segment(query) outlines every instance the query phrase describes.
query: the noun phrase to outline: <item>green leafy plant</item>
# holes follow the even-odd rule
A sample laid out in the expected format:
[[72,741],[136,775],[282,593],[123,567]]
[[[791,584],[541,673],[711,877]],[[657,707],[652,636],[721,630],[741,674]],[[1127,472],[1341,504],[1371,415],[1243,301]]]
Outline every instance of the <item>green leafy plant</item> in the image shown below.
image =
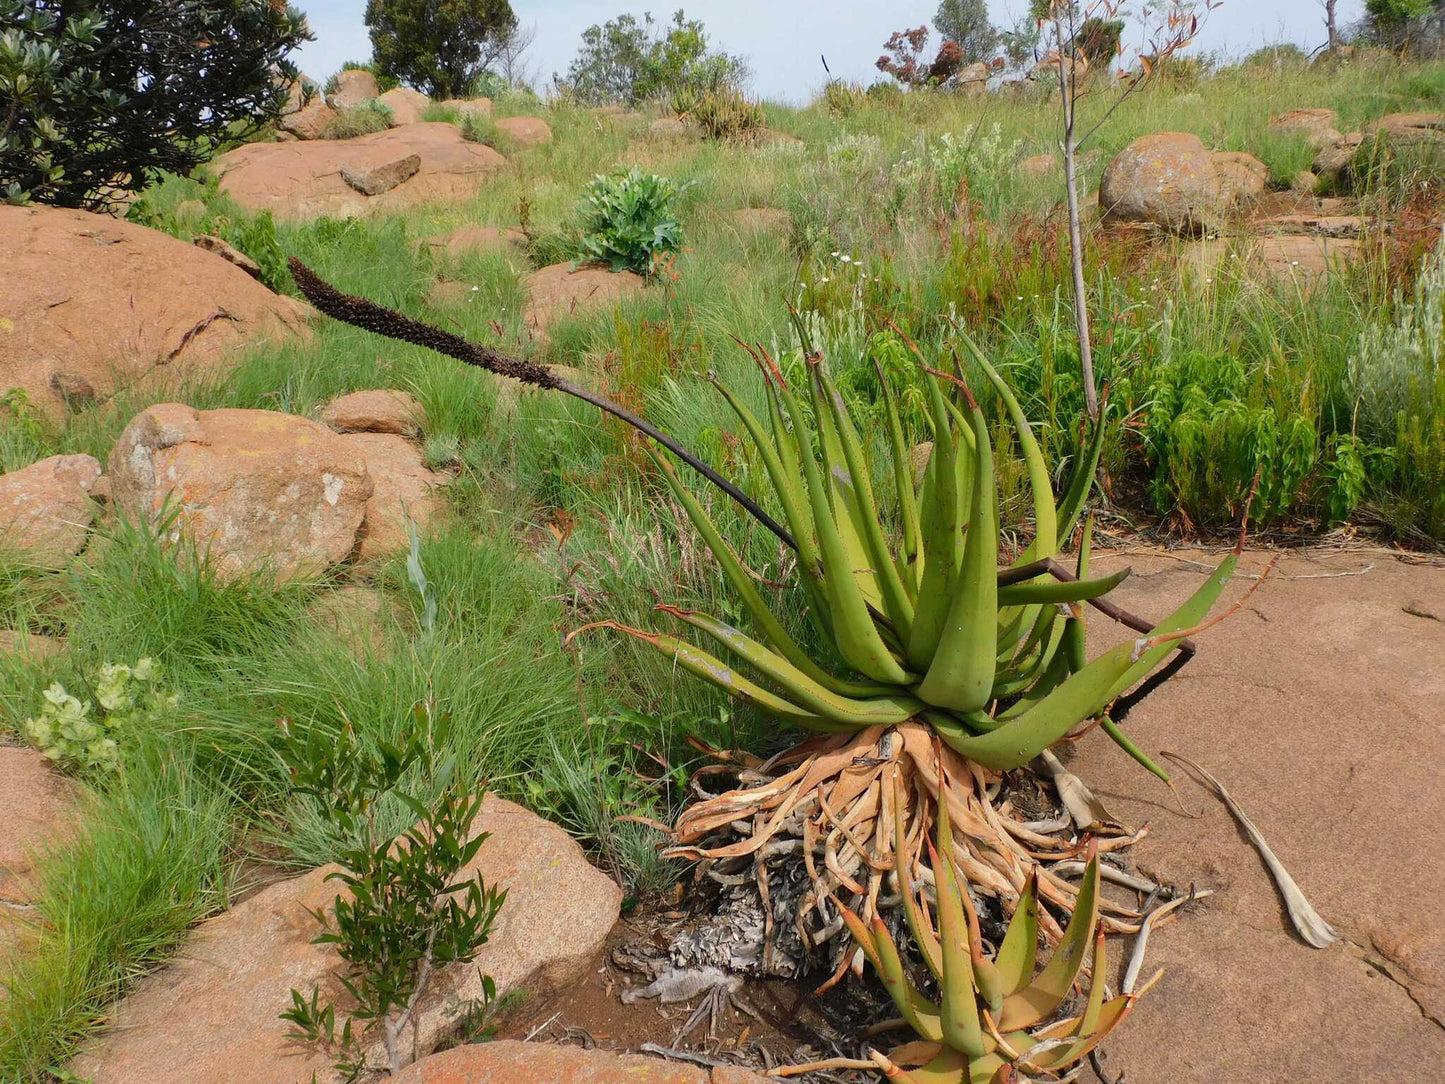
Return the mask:
[[179,697],[163,691],[160,684],[161,670],[154,660],[146,656],[133,665],[103,664],[93,691],[95,699],[82,701],[57,682],[44,691],[40,713],[25,720],[25,733],[46,758],[68,767],[86,769],[118,769],[122,761],[121,743],[154,718],[175,710]]
[[629,173],[595,177],[587,186],[579,211],[582,222],[581,250],[584,259],[606,262],[613,270],[630,270],[645,274],[653,270],[656,257],[676,251],[681,245],[681,225],[676,217],[675,203],[683,188],[669,179],[634,168]]
[[[312,912],[323,928],[313,943],[333,945],[347,967],[340,981],[356,1005],[338,1031],[335,1007],[314,988],[309,997],[293,989],[292,1006],[280,1016],[295,1026],[294,1037],[318,1044],[336,1059],[337,1070],[353,1080],[368,1068],[361,1035],[352,1026],[360,1020],[364,1033],[380,1029],[387,1070],[393,1074],[416,1056],[417,1006],[438,966],[471,961],[485,941],[507,894],[466,869],[489,835],[472,830],[484,796],[459,782],[454,759],[438,753],[448,745],[451,720],[429,700],[413,708],[413,726],[396,742],[363,743],[349,727],[336,734],[313,728],[301,735],[288,723],[281,751],[298,793],[309,797],[338,836],[340,871],[328,875],[347,889],[335,899],[334,912]],[[418,819],[413,827],[393,838],[382,830],[378,814],[383,801],[399,803]],[[495,987],[489,978],[483,982],[485,1001],[494,999]],[[411,1057],[406,1055],[402,1037],[412,1027]]]
[[145,197],[138,198],[127,212],[126,219],[188,241],[200,235],[209,234],[220,238],[257,263],[261,272],[260,281],[276,293],[290,292],[292,286],[285,255],[277,239],[274,219],[269,208],[249,215],[219,190],[217,176],[208,176],[202,181],[200,197],[207,209],[200,218],[179,218],[174,210],[160,211]]
[[341,109],[327,123],[322,132],[322,138],[335,140],[353,138],[364,135],[388,130],[392,126],[394,119],[393,111],[383,102],[373,100]]
[[750,100],[738,89],[727,86],[699,93],[687,113],[701,127],[708,138],[716,140],[743,141],[755,139],[765,130],[765,114],[760,103]]
[[0,0],[0,153],[0,196],[11,202],[33,201],[100,211],[128,192],[140,191],[162,171],[185,175],[229,140],[245,137],[280,115],[287,101],[287,85],[297,76],[288,54],[311,37],[303,15],[283,2],[239,0],[176,4],[165,0],[93,0],[83,5],[38,4],[33,0]]

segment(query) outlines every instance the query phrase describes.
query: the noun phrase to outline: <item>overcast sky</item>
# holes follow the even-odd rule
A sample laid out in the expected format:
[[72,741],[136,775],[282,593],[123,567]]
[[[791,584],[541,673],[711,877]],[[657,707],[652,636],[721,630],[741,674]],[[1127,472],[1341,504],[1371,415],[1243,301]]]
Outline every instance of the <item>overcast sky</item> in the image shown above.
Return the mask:
[[[891,31],[930,22],[938,0],[692,0],[683,5],[689,17],[702,19],[717,46],[747,59],[753,71],[753,91],[771,100],[805,102],[825,79],[819,56],[824,55],[835,76],[867,83],[879,76],[872,66]],[[1290,40],[1312,49],[1324,41],[1320,0],[1228,0],[1209,14],[1195,49],[1239,54],[1267,44]],[[511,0],[520,23],[537,27],[537,39],[529,58],[545,83],[554,71],[563,73],[575,54],[582,29],[626,11],[669,15],[680,0],[640,8],[622,0]],[[343,61],[369,58],[370,44],[362,18],[366,0],[292,0],[307,13],[316,40],[301,51],[300,62],[305,73],[320,80],[339,69]],[[1015,14],[1025,9],[1028,0],[987,0],[996,24],[1011,25]],[[1339,0],[1338,21],[1343,26],[1360,17],[1364,0]]]

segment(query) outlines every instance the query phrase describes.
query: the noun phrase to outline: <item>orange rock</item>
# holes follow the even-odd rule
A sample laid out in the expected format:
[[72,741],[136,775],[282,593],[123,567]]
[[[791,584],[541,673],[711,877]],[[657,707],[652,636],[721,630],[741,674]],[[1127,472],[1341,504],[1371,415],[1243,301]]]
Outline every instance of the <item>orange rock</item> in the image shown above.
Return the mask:
[[0,549],[18,552],[33,560],[52,566],[63,565],[68,557],[84,548],[96,508],[89,493],[102,472],[99,462],[89,455],[52,456],[24,468],[0,476]]

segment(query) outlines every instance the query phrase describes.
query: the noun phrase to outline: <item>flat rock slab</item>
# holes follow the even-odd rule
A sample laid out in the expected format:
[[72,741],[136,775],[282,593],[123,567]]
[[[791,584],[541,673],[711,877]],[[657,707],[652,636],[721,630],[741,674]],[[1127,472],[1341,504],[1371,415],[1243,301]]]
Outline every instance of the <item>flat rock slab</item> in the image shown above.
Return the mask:
[[[217,160],[221,188],[249,210],[269,209],[280,218],[301,219],[327,215],[334,217],[394,211],[425,202],[468,198],[474,194],[487,175],[507,165],[504,157],[490,147],[465,141],[455,125],[443,122],[417,122],[351,139],[292,143],[256,143],[240,146]],[[390,164],[416,154],[420,166],[412,176],[377,195],[365,195],[343,180],[342,168],[361,173]]]
[[0,290],[0,389],[23,387],[31,402],[53,419],[63,416],[68,405],[87,405],[107,399],[123,387],[166,384],[198,374],[217,375],[225,358],[239,346],[306,333],[311,309],[294,299],[275,294],[224,259],[161,232],[103,215],[59,208],[0,206],[0,249],[4,263],[4,288]]
[[393,1078],[395,1084],[583,1084],[762,1084],[764,1079],[751,1072],[733,1067],[704,1068],[644,1056],[612,1053],[602,1050],[586,1050],[581,1047],[511,1041],[497,1041],[460,1047],[426,1058],[407,1068]]
[[352,188],[366,196],[377,196],[389,191],[412,177],[421,169],[421,157],[417,154],[411,154],[384,164],[353,166],[348,164],[341,167],[341,178]]
[[[1214,888],[1218,893],[1151,937],[1144,976],[1163,966],[1167,973],[1107,1044],[1109,1071],[1139,1082],[1293,1084],[1311,1081],[1425,1084],[1439,1080],[1445,1040],[1445,870],[1439,856],[1440,825],[1445,822],[1445,623],[1405,613],[1405,607],[1445,615],[1445,568],[1406,565],[1383,553],[1287,556],[1241,611],[1198,637],[1200,655],[1131,713],[1124,728],[1151,755],[1167,748],[1211,770],[1252,818],[1320,913],[1349,939],[1321,952],[1295,937],[1269,875],[1222,805],[1177,766],[1163,761],[1198,820],[1182,815],[1168,791],[1098,732],[1079,742],[1070,764],[1119,819],[1153,829],[1129,854],[1142,871],[1175,884]],[[1169,556],[1131,554],[1095,559],[1096,575],[1130,565],[1135,573],[1109,597],[1145,618],[1161,618],[1197,588],[1215,557],[1184,551]],[[1090,611],[1090,655],[1123,638],[1116,625]],[[1240,572],[1257,574],[1268,557],[1248,552]],[[1231,601],[1253,582],[1239,577],[1225,593]]]
[[[341,964],[333,949],[310,943],[319,928],[306,909],[331,905],[338,885],[324,879],[335,867],[325,867],[266,889],[196,928],[173,962],[140,980],[111,1013],[112,1028],[100,1034],[68,1068],[94,1084],[287,1084],[313,1079],[325,1084],[338,1080],[327,1056],[285,1038],[291,1027],[276,1016],[290,1005],[292,988],[309,992],[315,984],[339,999]],[[426,1052],[455,1025],[464,1006],[481,998],[481,973],[493,976],[499,996],[517,988],[539,993],[557,989],[589,965],[618,916],[622,892],[611,880],[588,864],[579,846],[562,829],[509,802],[489,795],[477,820],[477,830],[493,833],[470,867],[509,892],[488,942],[473,962],[441,970],[422,1009],[420,1047]]]
[[551,142],[552,138],[551,126],[540,117],[518,116],[505,118],[496,122],[497,127],[516,147],[523,149]]
[[423,239],[422,244],[434,253],[444,253],[452,259],[458,259],[471,252],[488,252],[511,251],[525,244],[527,240],[526,234],[517,227],[483,227],[469,226],[459,228],[448,233]]

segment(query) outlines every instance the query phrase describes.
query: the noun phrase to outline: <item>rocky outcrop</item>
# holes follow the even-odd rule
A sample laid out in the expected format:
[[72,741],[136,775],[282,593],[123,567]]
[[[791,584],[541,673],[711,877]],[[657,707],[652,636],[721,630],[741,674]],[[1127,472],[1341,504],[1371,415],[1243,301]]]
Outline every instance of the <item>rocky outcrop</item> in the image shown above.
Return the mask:
[[1440,146],[1445,145],[1445,114],[1426,112],[1388,114],[1364,126],[1362,130],[1363,137],[1368,140],[1378,138],[1396,145],[1411,145]]
[[[329,908],[338,893],[336,882],[325,880],[333,866],[273,885],[196,928],[171,963],[140,980],[109,1016],[113,1027],[97,1036],[68,1069],[99,1084],[287,1084],[313,1079],[328,1084],[338,1079],[326,1054],[285,1038],[291,1027],[276,1015],[290,1006],[292,989],[338,995],[342,963],[332,947],[311,943],[319,927],[308,909]],[[621,900],[620,888],[588,864],[579,846],[562,829],[505,800],[488,795],[474,829],[491,833],[468,868],[509,893],[487,941],[473,963],[441,968],[420,1008],[420,1049],[427,1053],[454,1025],[458,1013],[482,996],[482,975],[492,976],[499,996],[521,988],[542,997],[571,981],[591,962],[617,918]]]
[[47,458],[24,468],[0,476],[0,552],[16,554],[45,566],[58,567],[84,548],[96,507],[90,496],[90,491],[101,474],[100,463],[89,455],[67,455]]
[[518,116],[505,118],[496,121],[496,127],[517,148],[524,149],[551,142],[552,132],[549,124],[540,117]]
[[491,116],[493,112],[493,103],[491,99],[484,97],[479,97],[468,99],[448,99],[439,104],[455,109],[459,116],[464,117],[469,114],[474,114],[484,116]]
[[5,904],[23,904],[31,898],[33,859],[38,849],[63,837],[71,821],[74,808],[74,792],[70,781],[56,772],[47,759],[34,749],[0,746],[0,909]]
[[583,1084],[764,1084],[764,1078],[744,1069],[727,1066],[702,1067],[650,1057],[545,1043],[497,1041],[464,1046],[421,1060],[393,1078],[395,1084]]
[[64,649],[65,642],[63,638],[7,629],[0,629],[0,655],[14,655],[33,661],[40,661],[54,656]]
[[336,115],[336,109],[328,103],[315,82],[303,75],[289,88],[287,104],[277,122],[279,132],[298,140],[312,140],[321,139],[327,126]]
[[[0,206],[0,248],[4,286],[0,290],[0,390],[20,386],[33,404],[53,419],[64,415],[67,405],[88,406],[132,385],[159,386],[196,375],[218,375],[226,358],[239,346],[305,334],[312,310],[300,302],[275,294],[224,259],[158,231],[106,216],[59,208]],[[317,145],[293,143],[288,145],[258,144],[280,150]]]
[[1342,138],[1336,127],[1338,120],[1337,115],[1333,109],[1318,108],[1314,109],[1295,109],[1277,115],[1270,120],[1270,131],[1279,134],[1298,135],[1306,140],[1313,148],[1317,149],[1334,144]]
[[[239,147],[217,160],[221,189],[248,210],[269,209],[280,218],[301,219],[325,215],[341,217],[402,209],[429,201],[460,200],[473,197],[488,175],[506,166],[506,159],[489,146],[465,141],[453,123],[416,123],[343,141],[278,144],[255,143]],[[345,168],[359,174],[414,156],[419,159],[418,169],[407,179],[376,195],[369,195],[347,183],[340,172]]]
[[395,127],[422,122],[422,115],[431,103],[431,99],[426,95],[407,87],[397,87],[378,96],[376,100],[390,109],[392,113],[392,122]]
[[240,269],[252,278],[261,281],[262,271],[258,263],[221,238],[212,235],[204,234],[194,238],[193,243],[196,247],[216,255]]
[[612,272],[602,267],[590,266],[575,268],[569,263],[548,266],[526,276],[523,282],[529,298],[525,319],[526,326],[544,338],[554,322],[583,309],[612,305],[623,299],[640,295],[644,285],[644,278],[631,272]]
[[414,440],[421,436],[420,420],[423,416],[423,408],[415,397],[406,392],[391,389],[357,391],[340,396],[326,404],[321,410],[320,420],[329,427],[343,433],[377,433],[398,435]]
[[405,549],[409,546],[408,520],[416,524],[419,532],[429,526],[446,508],[446,501],[438,491],[450,481],[450,476],[426,468],[419,448],[403,436],[375,432],[350,434],[342,438],[364,456],[373,487],[357,537],[356,557],[361,560],[377,559]]
[[336,89],[327,96],[331,105],[338,109],[355,107],[378,98],[381,94],[379,85],[374,75],[370,71],[354,69],[339,72],[335,78]]
[[172,542],[184,536],[209,555],[218,572],[231,577],[267,568],[282,579],[322,572],[350,557],[374,487],[363,449],[315,421],[270,411],[230,409],[202,411],[176,403],[152,406],[131,420],[110,454],[109,473],[115,505],[131,516],[166,525]]
[[1211,156],[1220,185],[1222,197],[1226,207],[1258,196],[1267,189],[1269,181],[1269,169],[1263,162],[1249,154],[1241,152],[1214,152]]

